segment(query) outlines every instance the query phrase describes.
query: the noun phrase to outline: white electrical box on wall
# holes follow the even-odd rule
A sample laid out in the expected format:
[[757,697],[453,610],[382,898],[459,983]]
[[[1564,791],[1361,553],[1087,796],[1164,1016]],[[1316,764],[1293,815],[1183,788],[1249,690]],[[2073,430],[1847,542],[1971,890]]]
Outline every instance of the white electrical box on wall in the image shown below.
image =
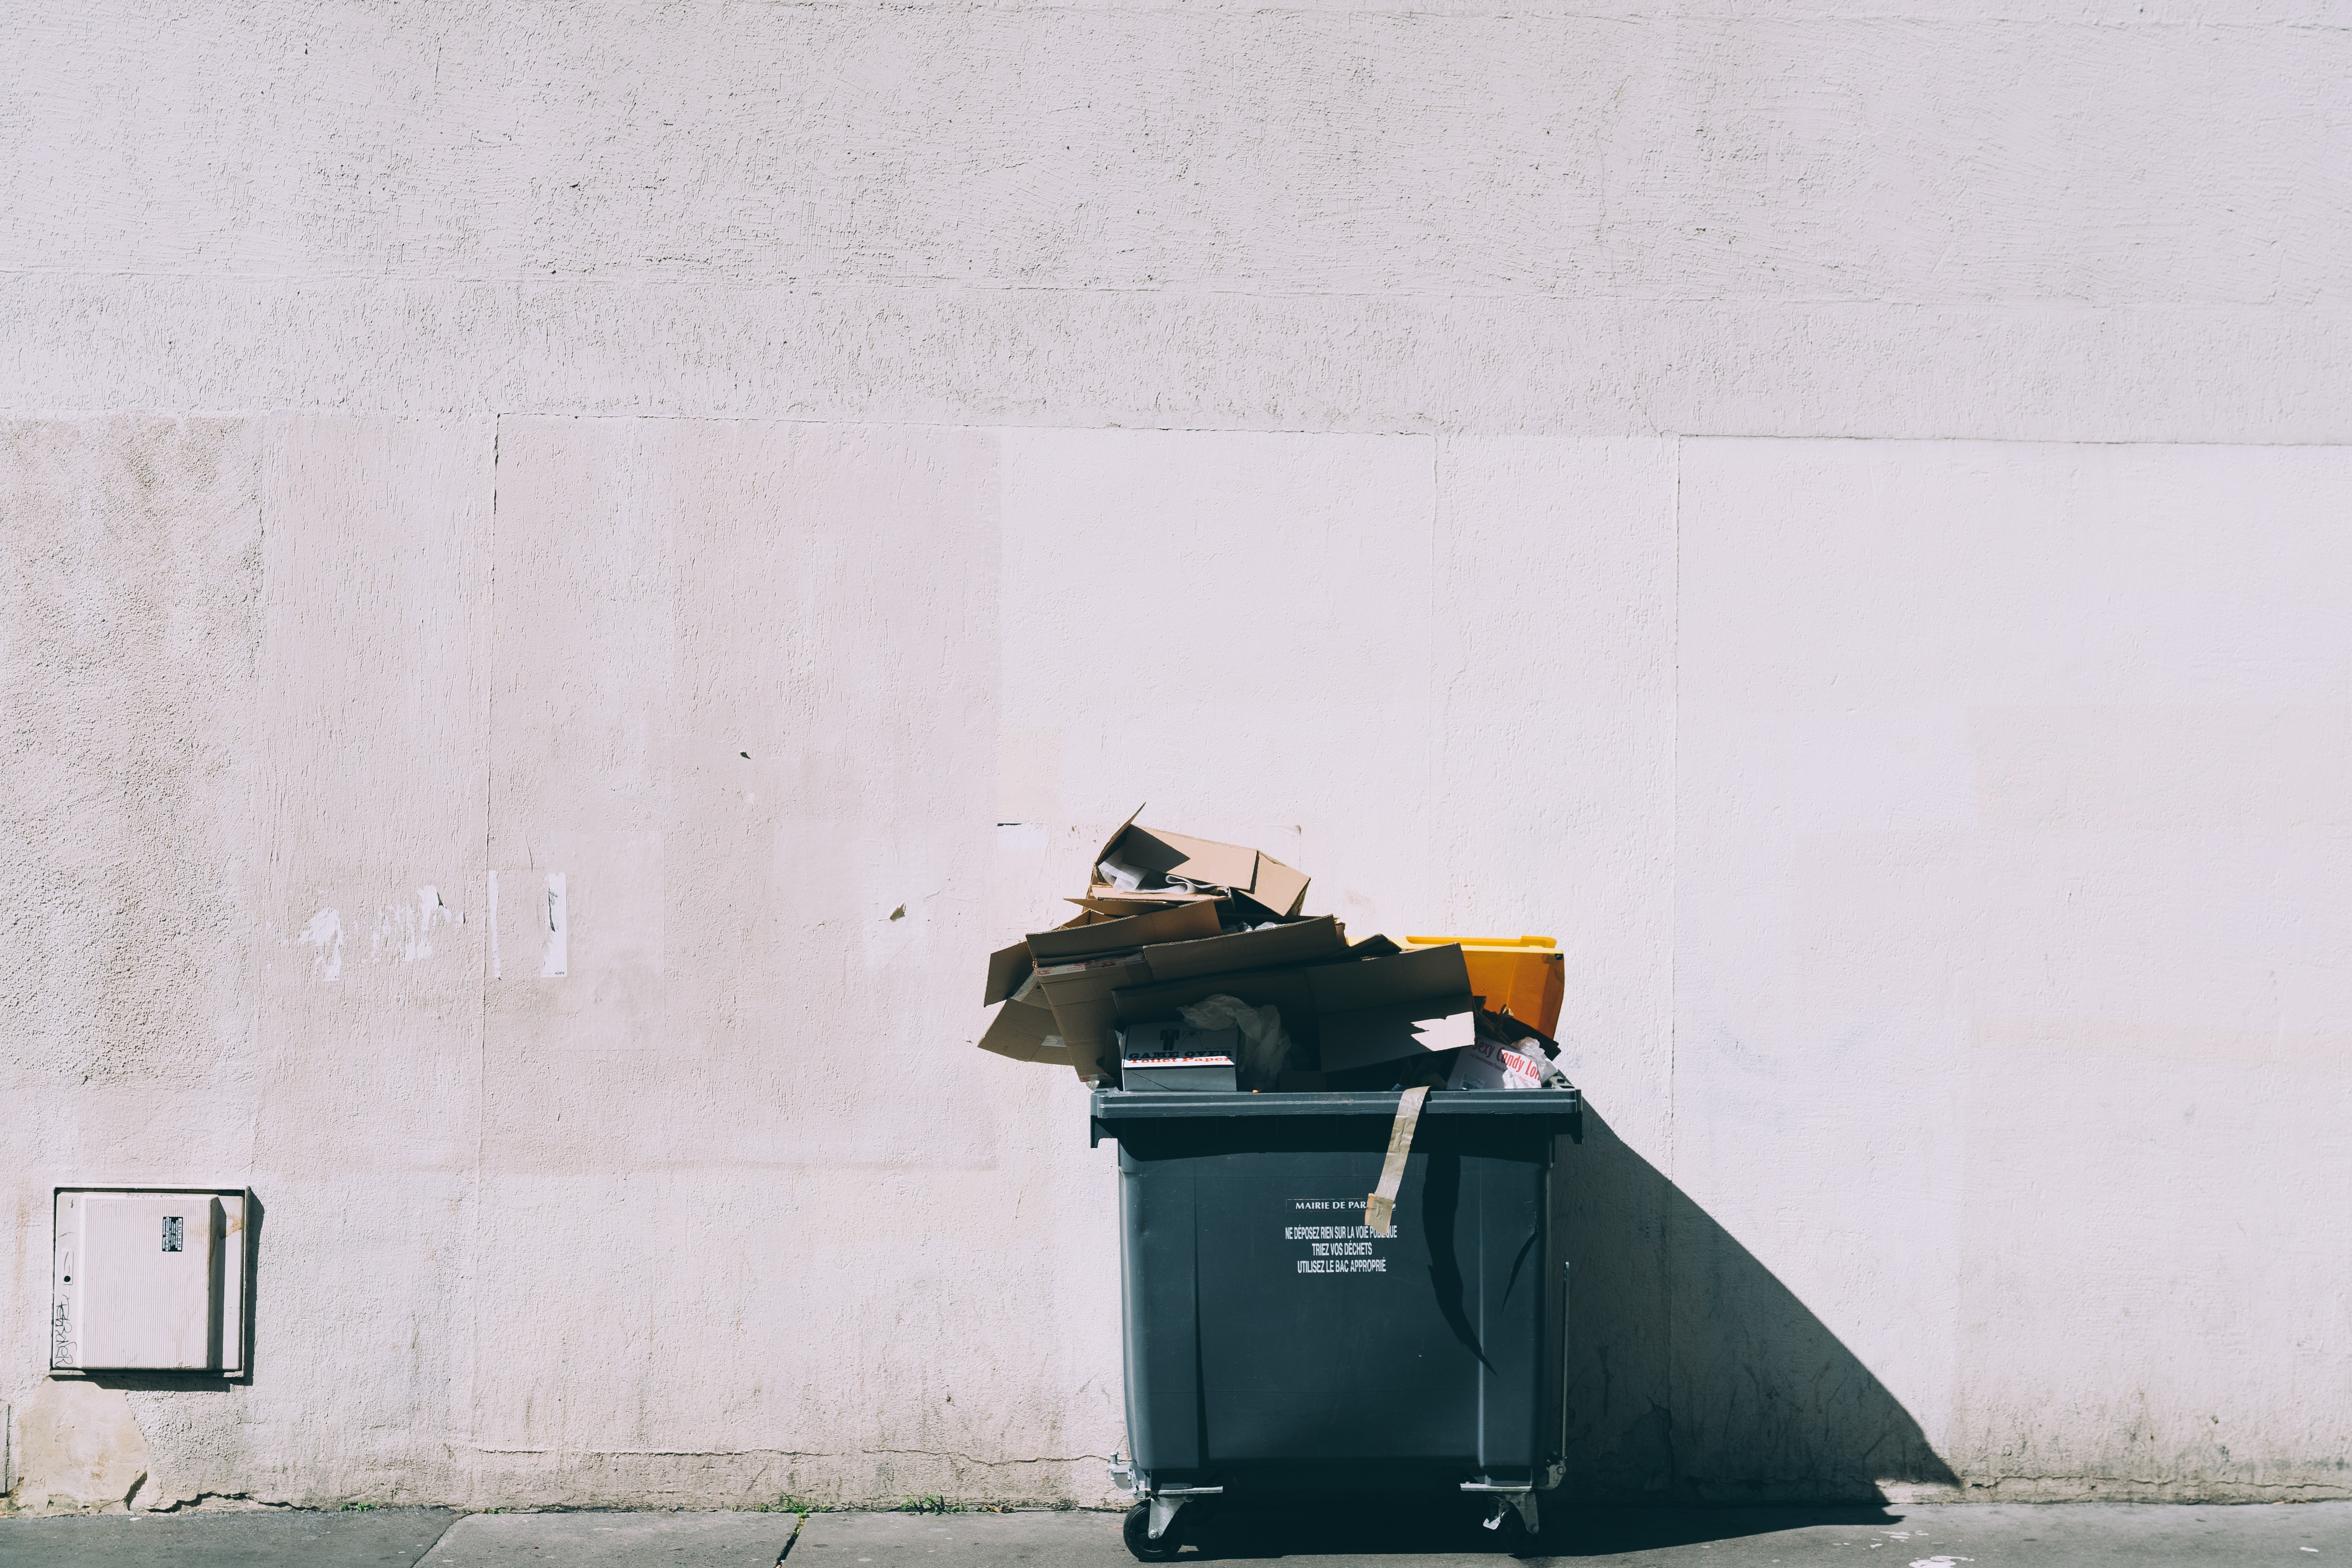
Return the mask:
[[246,1190],[71,1187],[56,1189],[50,1367],[52,1371],[173,1370],[235,1375],[245,1371],[249,1194]]

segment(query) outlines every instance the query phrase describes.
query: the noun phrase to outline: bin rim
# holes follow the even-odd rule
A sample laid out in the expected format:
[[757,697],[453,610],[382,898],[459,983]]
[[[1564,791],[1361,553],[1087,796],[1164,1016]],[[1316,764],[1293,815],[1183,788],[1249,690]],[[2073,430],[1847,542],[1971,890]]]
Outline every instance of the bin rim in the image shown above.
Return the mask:
[[[1265,1092],[1132,1091],[1097,1088],[1091,1092],[1092,1142],[1118,1134],[1120,1124],[1184,1119],[1290,1119],[1307,1117],[1356,1117],[1392,1121],[1402,1091],[1321,1090]],[[1451,1118],[1493,1116],[1557,1121],[1572,1138],[1581,1134],[1581,1092],[1572,1088],[1529,1089],[1440,1089],[1428,1092],[1421,1112],[1423,1117]]]

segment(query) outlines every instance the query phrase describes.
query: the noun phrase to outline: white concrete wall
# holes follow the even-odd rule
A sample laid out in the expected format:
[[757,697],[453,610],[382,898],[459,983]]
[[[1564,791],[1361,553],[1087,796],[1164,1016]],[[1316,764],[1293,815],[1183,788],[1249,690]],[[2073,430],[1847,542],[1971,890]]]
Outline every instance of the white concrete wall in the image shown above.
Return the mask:
[[[1564,1034],[1597,1114],[1577,1188],[1576,1484],[1632,1495],[2281,1498],[2352,1495],[2352,13],[2328,2],[1755,6],[364,5],[16,8],[0,28],[0,1131],[8,1157],[0,1399],[16,1410],[19,1500],[749,1504],[779,1497],[1099,1500],[1120,1424],[1109,1152],[1087,1150],[1076,1083],[973,1052],[980,954],[1051,911],[1104,828],[1129,810],[1293,858],[1350,926],[1552,931],[1572,955]],[[266,1207],[250,1385],[45,1382],[49,1188],[59,1182],[249,1182]],[[563,973],[546,974],[548,876],[565,879]]]

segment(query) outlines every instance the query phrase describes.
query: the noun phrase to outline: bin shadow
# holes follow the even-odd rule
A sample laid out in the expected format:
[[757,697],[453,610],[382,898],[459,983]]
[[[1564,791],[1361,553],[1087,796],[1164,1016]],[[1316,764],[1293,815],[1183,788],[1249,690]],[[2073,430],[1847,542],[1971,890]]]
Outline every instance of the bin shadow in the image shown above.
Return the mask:
[[[1565,1484],[1544,1500],[1544,1533],[1515,1555],[1566,1560],[1747,1537],[1809,1525],[1879,1526],[1900,1521],[1886,1502],[1958,1485],[1910,1413],[1776,1276],[1587,1108],[1581,1142],[1561,1146],[1553,1220],[1559,1254],[1571,1262],[1564,1429]],[[1481,1528],[1468,1499],[1387,1496],[1262,1500],[1202,1520],[1183,1559],[1231,1560],[1335,1553],[1376,1557],[1414,1552],[1507,1552],[1506,1542]]]
[[1564,1149],[1554,1217],[1562,1256],[1572,1261],[1564,1452],[1569,1468],[1563,1497],[1590,1503],[1874,1505],[1888,1501],[1887,1486],[1925,1491],[1958,1486],[1907,1409],[1769,1269],[1588,1109],[1582,1144]]
[[1467,1555],[1557,1563],[1753,1537],[1811,1526],[1843,1525],[1867,1530],[1900,1524],[1903,1513],[1868,1505],[1689,1506],[1661,1505],[1571,1508],[1554,1503],[1547,1508],[1543,1531],[1538,1540],[1514,1542],[1479,1523],[1480,1510],[1466,1498],[1326,1494],[1311,1498],[1265,1498],[1192,1522],[1177,1562],[1274,1561],[1294,1556],[1366,1558],[1409,1555],[1458,1562]]

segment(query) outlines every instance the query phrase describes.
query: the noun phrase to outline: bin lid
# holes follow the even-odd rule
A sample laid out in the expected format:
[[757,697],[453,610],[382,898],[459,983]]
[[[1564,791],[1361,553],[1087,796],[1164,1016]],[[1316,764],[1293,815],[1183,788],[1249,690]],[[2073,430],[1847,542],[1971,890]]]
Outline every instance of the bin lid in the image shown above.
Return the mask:
[[1409,935],[1402,940],[1407,949],[1459,944],[1467,951],[1517,952],[1538,957],[1559,957],[1555,938],[1539,935],[1522,935],[1516,938],[1495,936],[1454,936]]

